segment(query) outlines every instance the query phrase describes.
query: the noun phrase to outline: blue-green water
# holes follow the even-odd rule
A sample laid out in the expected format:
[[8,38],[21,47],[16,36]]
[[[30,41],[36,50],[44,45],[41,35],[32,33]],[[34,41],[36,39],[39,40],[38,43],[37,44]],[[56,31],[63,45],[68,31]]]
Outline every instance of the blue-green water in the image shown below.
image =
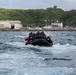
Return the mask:
[[51,47],[42,47],[29,45],[25,45],[25,40],[23,39],[28,36],[29,32],[0,32],[0,75],[76,75],[76,34],[75,30],[74,32],[69,32],[71,31],[67,32],[68,31],[63,32],[58,32],[59,31],[55,32],[44,32],[51,37],[54,43],[55,44]]

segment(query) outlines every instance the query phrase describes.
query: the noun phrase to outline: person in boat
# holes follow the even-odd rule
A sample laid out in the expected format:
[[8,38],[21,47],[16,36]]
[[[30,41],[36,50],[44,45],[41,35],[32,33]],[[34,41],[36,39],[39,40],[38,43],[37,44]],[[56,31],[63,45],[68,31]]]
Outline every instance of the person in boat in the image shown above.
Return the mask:
[[48,37],[50,36],[46,37],[46,39],[49,43],[53,45],[53,43],[50,37]]
[[37,32],[38,36],[36,36],[46,40],[47,41],[51,44],[53,45],[53,43],[50,37],[49,36],[47,37],[43,31],[41,32],[37,31],[39,32]]
[[28,42],[25,44],[29,44],[35,39],[33,38],[35,35],[35,33],[31,33],[33,32],[29,33],[29,38],[28,36],[25,40]]
[[53,44],[53,43],[50,37],[49,36],[47,37],[43,31],[41,32],[38,31],[36,34],[31,32],[30,34],[29,32],[29,37],[28,37],[24,40],[28,41],[26,42],[26,46],[27,44],[31,44],[35,39],[44,39],[50,43],[52,46]]
[[27,39],[26,37],[27,42],[26,45],[31,43],[33,40],[33,38],[32,37],[28,37]]
[[40,33],[40,37],[41,35],[43,39],[46,39],[46,36],[44,32],[43,31]]
[[34,37],[35,35],[35,33],[31,33],[33,32],[29,33],[29,37],[25,38],[26,41],[29,40],[29,39]]
[[[28,36],[25,40],[30,43],[33,41],[35,39],[43,38],[46,39],[46,36],[44,32],[43,31],[41,32],[38,31],[36,34],[31,32],[30,34],[29,32],[29,38]],[[31,42],[30,42],[30,41],[31,41]]]
[[38,31],[36,34],[37,35],[41,35],[45,36],[45,33],[43,31],[41,32]]
[[37,35],[41,34],[40,33],[39,30],[36,34]]
[[45,38],[46,36],[43,31],[41,32],[38,31],[33,38],[36,39],[41,38]]
[[44,32],[42,31],[40,34],[44,36],[46,36]]

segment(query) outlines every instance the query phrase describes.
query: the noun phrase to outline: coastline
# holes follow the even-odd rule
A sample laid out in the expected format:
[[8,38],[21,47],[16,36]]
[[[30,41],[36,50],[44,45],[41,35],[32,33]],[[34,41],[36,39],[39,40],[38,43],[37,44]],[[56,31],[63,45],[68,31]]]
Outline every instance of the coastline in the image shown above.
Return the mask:
[[36,29],[32,29],[34,30],[30,29],[25,29],[27,30],[23,29],[15,30],[16,29],[11,30],[7,30],[3,29],[5,30],[0,30],[1,31],[76,31],[76,29],[40,29],[42,30]]

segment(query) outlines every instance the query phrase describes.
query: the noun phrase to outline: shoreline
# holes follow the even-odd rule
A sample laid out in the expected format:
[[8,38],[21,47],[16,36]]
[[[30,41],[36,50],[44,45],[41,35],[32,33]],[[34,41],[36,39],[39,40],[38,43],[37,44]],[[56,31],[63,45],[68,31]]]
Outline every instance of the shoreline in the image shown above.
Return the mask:
[[40,30],[38,29],[30,30],[32,29],[28,29],[24,30],[26,29],[22,30],[18,29],[20,30],[0,30],[1,31],[76,31],[76,29],[44,29]]

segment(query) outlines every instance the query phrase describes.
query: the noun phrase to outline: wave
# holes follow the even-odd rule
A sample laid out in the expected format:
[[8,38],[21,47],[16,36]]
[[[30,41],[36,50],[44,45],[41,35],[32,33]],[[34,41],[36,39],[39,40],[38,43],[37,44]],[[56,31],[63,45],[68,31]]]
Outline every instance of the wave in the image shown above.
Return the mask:
[[6,42],[6,44],[13,45],[11,46],[18,47],[25,47],[25,44],[22,42]]
[[18,36],[13,36],[16,38],[25,38],[25,36],[17,35]]
[[4,75],[4,73],[7,75],[11,75],[9,74],[14,75],[12,74],[17,75],[76,75],[75,70],[74,68],[60,67],[54,67],[50,68],[25,68],[21,69],[21,68],[16,69],[18,68],[14,69],[1,68],[0,71],[1,74]]
[[70,51],[75,51],[76,50],[76,46],[74,45],[72,45],[68,43],[64,45],[62,45],[58,43],[58,44],[53,45],[52,50],[52,51],[54,54],[63,53]]
[[13,45],[11,46],[22,48],[27,48],[31,50],[31,49],[34,50],[32,49],[36,50],[34,49],[39,50],[40,50],[44,52],[52,52],[54,54],[64,53],[70,51],[75,51],[76,50],[76,46],[74,45],[68,44],[68,43],[64,45],[58,44],[60,43],[55,44],[51,47],[43,47],[30,45],[25,45],[25,43],[23,42],[8,42],[5,44]]
[[54,67],[50,68],[35,68],[29,69],[28,67],[27,72],[25,75],[35,75],[33,74],[38,75],[73,75],[74,74],[74,70],[76,69],[73,68],[61,67]]

